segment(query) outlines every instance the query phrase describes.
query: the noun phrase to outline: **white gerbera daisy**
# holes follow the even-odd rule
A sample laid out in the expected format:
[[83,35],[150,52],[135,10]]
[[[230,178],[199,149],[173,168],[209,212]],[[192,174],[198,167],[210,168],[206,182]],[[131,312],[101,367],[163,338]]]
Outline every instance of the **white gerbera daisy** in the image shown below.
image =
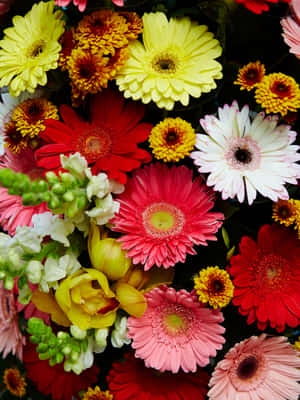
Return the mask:
[[199,122],[207,134],[197,134],[196,147],[199,151],[192,152],[191,156],[200,173],[208,173],[207,186],[213,186],[214,190],[222,192],[222,199],[238,197],[239,202],[243,202],[247,193],[248,203],[252,204],[256,197],[257,191],[275,202],[279,199],[288,199],[289,195],[284,186],[285,183],[296,184],[300,174],[300,166],[296,162],[300,159],[299,146],[292,145],[296,138],[297,133],[290,130],[290,126],[284,125],[278,125],[278,118],[274,116],[265,117],[264,113],[257,114],[253,120],[251,120],[248,106],[244,106],[240,112],[236,100],[231,106],[226,105],[218,110],[218,118],[212,115],[208,115]]

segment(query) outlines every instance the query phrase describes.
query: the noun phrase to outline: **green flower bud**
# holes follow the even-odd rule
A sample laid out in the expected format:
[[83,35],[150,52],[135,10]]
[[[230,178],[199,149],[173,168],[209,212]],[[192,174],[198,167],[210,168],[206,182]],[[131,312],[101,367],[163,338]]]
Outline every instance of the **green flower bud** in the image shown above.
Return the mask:
[[46,332],[46,326],[44,322],[39,318],[33,317],[28,320],[28,329],[27,329],[29,333],[34,335],[36,336],[40,336]]
[[0,170],[0,181],[3,187],[9,188],[13,183],[15,181],[15,177],[16,173],[13,171],[7,168]]
[[63,354],[59,353],[57,353],[55,357],[56,359],[56,363],[58,364],[63,362],[64,358]]
[[43,192],[47,192],[49,190],[49,186],[47,182],[46,181],[41,179],[42,180],[38,180],[37,183],[38,192],[40,193]]
[[36,344],[38,344],[40,342],[40,338],[36,336],[31,336],[30,339],[31,343]]
[[38,198],[36,195],[36,194],[30,192],[28,193],[24,193],[22,196],[22,201],[23,205],[27,206],[28,205],[34,205]]
[[74,195],[71,191],[67,191],[69,192],[64,193],[62,197],[63,197],[63,200],[67,202],[71,202],[75,199]]
[[50,201],[51,197],[51,195],[49,191],[47,191],[39,194],[39,198],[41,201],[42,202],[46,202],[48,203]]
[[70,328],[70,331],[73,337],[79,340],[83,340],[87,335],[87,331],[85,330],[80,329],[78,326],[74,325],[73,324]]
[[71,351],[72,353],[72,347],[69,345],[67,345],[63,347],[61,351],[62,353],[63,354],[67,356],[70,355]]
[[76,199],[76,204],[79,210],[81,210],[85,208],[87,204],[87,198],[83,196],[81,196]]
[[39,353],[38,355],[40,360],[45,360],[49,359],[49,353],[47,352],[43,353]]
[[49,365],[52,366],[56,365],[57,363],[55,355],[54,357],[50,358],[49,361]]
[[0,280],[1,280],[5,279],[6,273],[5,271],[0,271]]
[[57,209],[60,205],[60,201],[58,197],[52,193],[51,194],[51,198],[49,202],[48,203],[49,208],[52,209]]
[[43,266],[41,262],[36,260],[30,260],[26,267],[26,273],[29,280],[31,282],[34,284],[38,284],[40,282],[42,274],[42,270]]
[[4,288],[7,290],[12,290],[14,286],[14,279],[10,276],[6,276],[4,280]]
[[61,340],[62,341],[69,339],[70,337],[68,333],[61,331],[60,330],[57,334],[57,338]]
[[49,348],[48,344],[44,343],[39,343],[39,345],[37,347],[37,352],[41,353],[45,353]]
[[56,194],[63,194],[65,191],[66,190],[63,184],[61,183],[57,183],[52,186],[52,192]]
[[10,248],[7,252],[7,257],[8,269],[13,272],[18,271],[21,269],[22,269],[21,259],[18,253],[14,248]]
[[62,182],[69,188],[71,187],[75,187],[76,185],[76,181],[74,177],[69,173],[68,173],[65,172],[60,174]]
[[78,352],[72,351],[70,355],[70,359],[72,362],[76,362],[78,359],[80,355],[80,353]]
[[60,181],[58,177],[54,172],[50,171],[45,174],[46,178],[49,182],[52,185],[56,183],[59,183]]

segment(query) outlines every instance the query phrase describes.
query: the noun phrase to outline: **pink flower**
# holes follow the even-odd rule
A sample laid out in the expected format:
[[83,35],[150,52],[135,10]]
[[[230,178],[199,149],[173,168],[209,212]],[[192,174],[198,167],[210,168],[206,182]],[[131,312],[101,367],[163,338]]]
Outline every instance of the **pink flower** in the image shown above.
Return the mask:
[[286,44],[290,47],[290,52],[294,54],[299,58],[300,58],[300,0],[292,0],[290,7],[293,14],[294,18],[290,16],[282,20],[281,23],[283,29],[283,33],[282,35]]
[[18,317],[14,295],[12,291],[9,291],[3,288],[3,283],[4,282],[0,281],[0,352],[3,352],[2,358],[6,358],[6,357],[11,351],[13,355],[16,355],[22,362],[23,352],[23,347],[25,344],[25,337],[23,337],[19,330],[18,323]]
[[[21,197],[13,195],[9,195],[7,188],[0,187],[0,223],[4,230],[8,231],[10,235],[14,234],[17,226],[32,226],[31,220],[33,215],[42,213],[49,211],[45,203],[34,206],[23,206]],[[5,154],[0,159],[0,168],[10,168],[16,172],[20,172],[28,174],[32,180],[38,177],[42,177],[43,169],[38,168],[34,159],[33,152],[29,149],[25,149],[22,153],[14,154],[7,150]]]
[[202,366],[209,364],[209,357],[216,357],[216,350],[221,349],[225,339],[221,336],[226,329],[218,324],[224,321],[221,311],[207,308],[197,301],[197,297],[194,291],[190,293],[185,290],[176,291],[166,286],[161,286],[144,294],[147,301],[147,309],[142,318],[129,317],[127,323],[129,338],[133,339],[132,347],[136,349],[135,356],[144,360],[146,367],[151,367],[162,371],[170,371],[177,373],[180,367],[186,372],[196,372],[197,365]]
[[120,211],[111,222],[115,225],[111,229],[126,234],[117,240],[122,241],[122,248],[128,250],[127,256],[132,258],[134,264],[140,263],[145,264],[145,270],[149,270],[153,265],[162,266],[168,268],[179,262],[184,262],[187,254],[195,254],[194,245],[207,245],[207,240],[217,240],[214,235],[222,224],[223,214],[210,212],[214,205],[206,185],[202,183],[202,178],[198,178],[193,181],[193,172],[184,166],[169,168],[165,165],[157,163],[135,171],[133,178],[129,180],[125,190],[118,198],[120,205]]
[[208,394],[210,400],[286,400],[297,400],[300,393],[300,384],[296,382],[300,380],[300,359],[290,343],[287,342],[287,338],[282,336],[278,337],[268,337],[265,333],[258,337],[253,336],[237,344],[226,354],[224,359],[218,363],[213,374],[209,384],[211,388]]
[[[85,9],[87,4],[87,0],[73,0],[74,5],[78,7],[79,11],[83,12]],[[72,0],[55,0],[55,4],[61,7],[65,7],[69,5],[70,4]],[[122,0],[112,0],[113,3],[118,6],[122,6],[124,5],[124,1]]]

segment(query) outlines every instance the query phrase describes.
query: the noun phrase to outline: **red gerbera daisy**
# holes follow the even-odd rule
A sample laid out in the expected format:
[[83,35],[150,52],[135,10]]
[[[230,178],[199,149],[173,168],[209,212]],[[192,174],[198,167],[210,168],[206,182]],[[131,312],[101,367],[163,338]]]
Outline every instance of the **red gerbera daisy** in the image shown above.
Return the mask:
[[140,167],[141,163],[151,162],[151,155],[143,149],[138,148],[137,143],[147,140],[153,125],[146,123],[139,123],[144,114],[144,107],[140,104],[133,102],[125,104],[122,96],[110,90],[106,90],[92,98],[90,104],[91,122],[84,121],[72,108],[66,105],[61,106],[60,113],[65,123],[54,120],[45,121],[46,130],[39,135],[48,143],[36,151],[37,163],[46,169],[53,170],[60,168],[60,153],[66,155],[78,152],[85,157],[94,174],[105,171],[111,179],[115,179],[123,184],[127,181],[126,173]]
[[240,254],[232,257],[230,261],[231,265],[229,272],[234,277],[233,282],[235,286],[233,304],[239,306],[239,312],[243,315],[248,315],[247,323],[250,324],[257,320],[258,329],[265,329],[268,323],[279,332],[284,330],[286,324],[292,327],[300,325],[300,243],[295,233],[282,226],[264,225],[259,232],[257,242],[248,237],[243,237],[239,246]]
[[251,11],[257,14],[261,14],[264,11],[268,11],[269,9],[269,4],[267,3],[277,3],[280,1],[288,3],[291,1],[289,0],[236,0],[237,3],[241,3],[242,4]]
[[97,376],[99,373],[99,368],[94,365],[91,368],[84,370],[79,376],[72,372],[66,372],[64,369],[62,364],[58,364],[54,366],[50,366],[48,360],[40,360],[36,351],[35,346],[29,343],[25,348],[23,360],[27,373],[26,377],[34,383],[40,392],[46,395],[51,394],[53,400],[70,400],[74,397],[78,398],[79,391],[86,389],[97,381]]
[[146,368],[141,360],[137,360],[130,354],[125,354],[126,362],[113,363],[113,368],[107,377],[110,392],[114,395],[114,400],[167,400],[171,399],[190,400],[194,399],[203,400],[207,392],[209,376],[206,372],[200,369],[195,373],[185,373],[180,371],[176,374],[168,372],[161,373],[156,370],[150,368]]

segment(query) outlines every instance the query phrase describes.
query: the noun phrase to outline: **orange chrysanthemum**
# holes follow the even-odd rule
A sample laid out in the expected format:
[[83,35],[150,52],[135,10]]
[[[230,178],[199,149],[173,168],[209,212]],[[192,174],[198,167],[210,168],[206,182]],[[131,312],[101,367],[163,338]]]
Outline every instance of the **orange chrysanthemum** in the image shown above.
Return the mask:
[[300,105],[300,90],[298,85],[294,78],[291,77],[282,73],[275,73],[266,75],[258,86],[255,92],[255,96],[256,102],[266,109],[266,113],[279,113],[284,116],[290,111],[296,112]]
[[254,62],[251,62],[246,65],[240,69],[239,70],[237,80],[233,83],[241,86],[240,89],[250,91],[260,83],[265,75],[265,66],[258,61]]
[[273,205],[273,213],[272,218],[277,222],[286,226],[290,226],[295,222],[296,216],[296,204],[294,199],[289,199],[291,200],[280,200]]
[[29,146],[29,138],[27,137],[23,137],[19,131],[17,130],[15,122],[11,121],[9,123],[5,125],[5,139],[6,147],[13,153],[17,153]]
[[39,135],[39,133],[45,129],[44,121],[47,119],[59,119],[58,111],[57,107],[45,98],[35,98],[26,100],[16,107],[12,115],[12,120],[15,124],[16,129],[20,132],[23,137],[33,138]]
[[128,26],[128,30],[126,33],[126,37],[130,40],[136,39],[141,32],[142,34],[143,28],[143,23],[141,18],[134,12],[119,12],[119,16],[120,15],[125,18]]
[[128,44],[127,31],[128,33],[128,25],[125,18],[117,13],[107,9],[94,12],[90,15],[85,16],[79,23],[75,33],[75,39],[79,42],[81,47],[90,48],[93,53],[98,53],[100,49],[105,54],[114,54],[115,49],[123,47]]
[[14,395],[18,397],[22,397],[25,395],[26,391],[26,384],[25,380],[21,375],[19,370],[15,368],[14,369],[10,368],[11,369],[5,369],[3,380],[5,384],[7,389]]
[[82,399],[83,400],[113,400],[113,395],[108,391],[103,391],[97,386],[93,389],[89,387],[87,391],[84,395]]
[[74,29],[72,26],[72,28],[65,31],[60,40],[60,43],[62,48],[59,55],[58,65],[61,69],[63,71],[67,69],[67,63],[71,54],[72,50],[75,48],[76,44],[74,37]]

